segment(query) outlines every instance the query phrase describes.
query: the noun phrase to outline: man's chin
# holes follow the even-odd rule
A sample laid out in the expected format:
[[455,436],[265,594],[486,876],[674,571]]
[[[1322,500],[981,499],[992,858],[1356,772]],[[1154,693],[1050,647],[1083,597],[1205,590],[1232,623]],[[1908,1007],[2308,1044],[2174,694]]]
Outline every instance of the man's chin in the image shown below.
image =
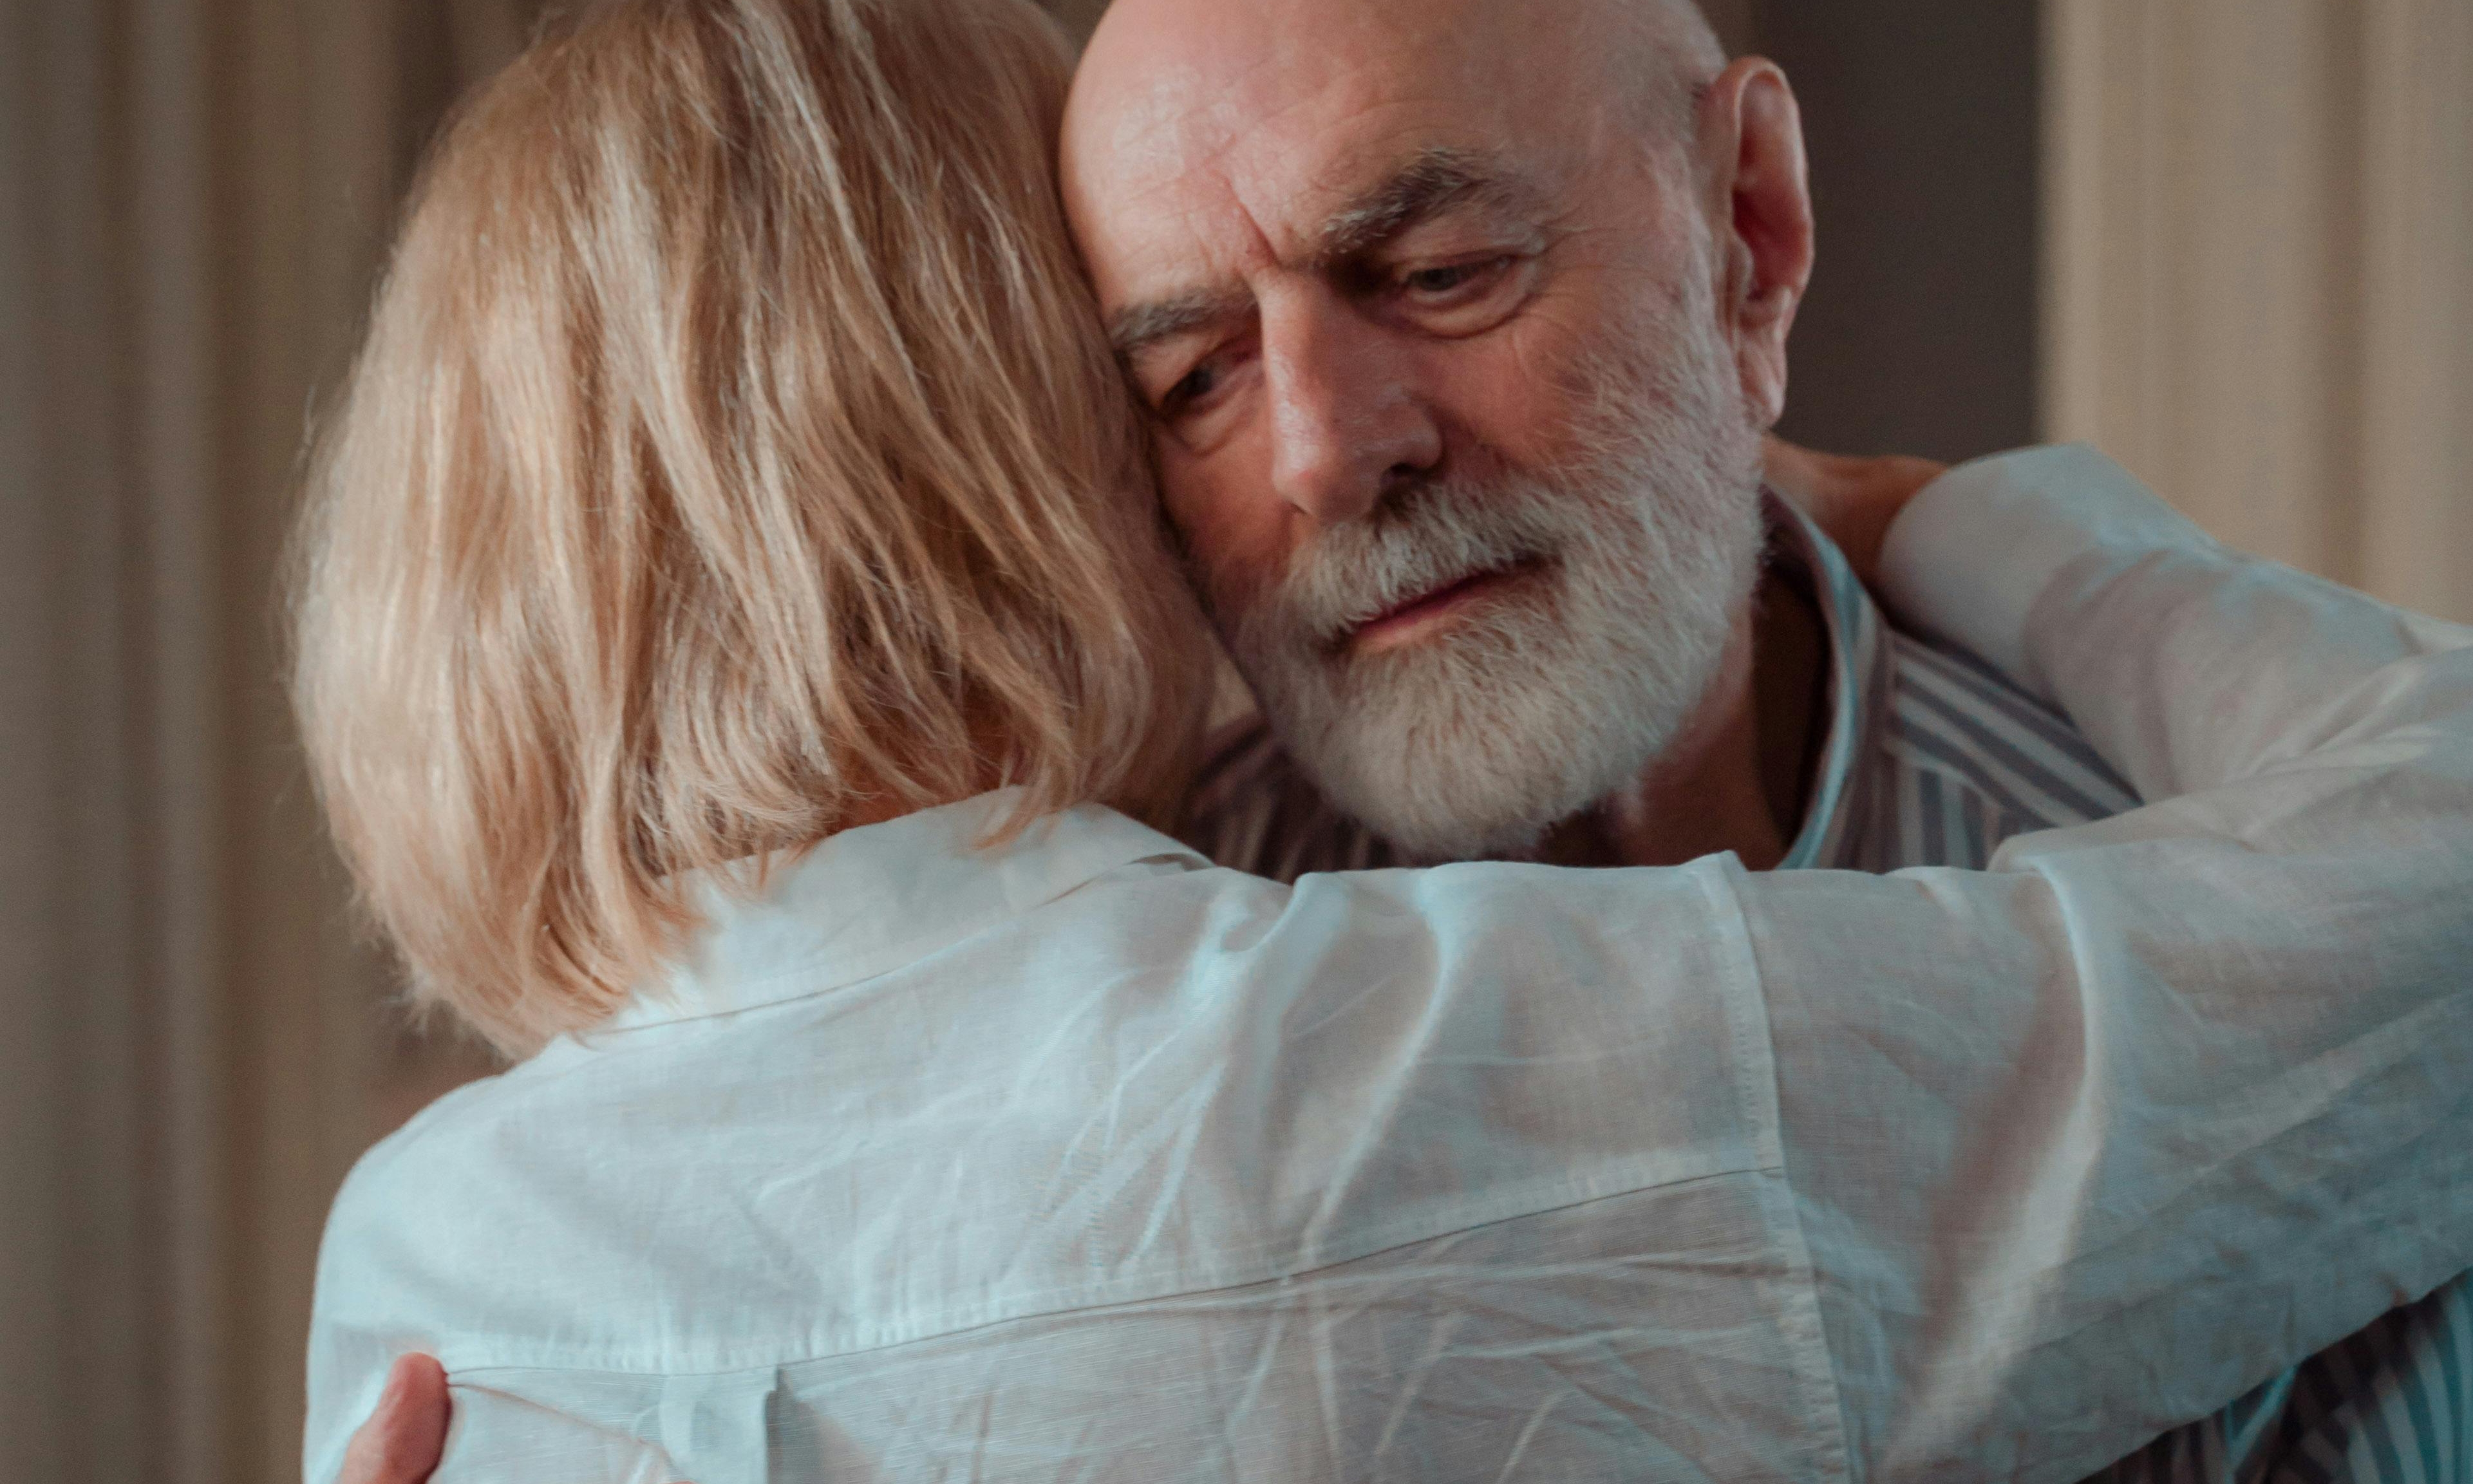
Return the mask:
[[[1320,783],[1331,802],[1411,860],[1428,864],[1478,859],[1520,859],[1534,854],[1553,827],[1637,778],[1665,738],[1653,717],[1584,715],[1585,708],[1542,705],[1527,718],[1470,716],[1466,697],[1490,694],[1500,706],[1505,687],[1463,687],[1449,706],[1421,708],[1415,717],[1393,717],[1371,729],[1328,730],[1316,745],[1294,747],[1299,764]],[[1571,690],[1545,681],[1537,690]]]
[[1454,790],[1455,805],[1446,810],[1403,809],[1389,800],[1353,806],[1344,801],[1333,801],[1366,828],[1385,841],[1406,862],[1420,866],[1481,860],[1534,860],[1556,823],[1581,811],[1557,809],[1544,814],[1523,810],[1495,816],[1467,806],[1468,791]]

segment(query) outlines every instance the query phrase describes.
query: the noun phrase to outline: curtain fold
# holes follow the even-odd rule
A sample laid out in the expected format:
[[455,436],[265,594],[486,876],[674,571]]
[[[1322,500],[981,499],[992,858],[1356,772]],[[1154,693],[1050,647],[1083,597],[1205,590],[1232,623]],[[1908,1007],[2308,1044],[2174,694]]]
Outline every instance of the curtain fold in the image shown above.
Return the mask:
[[386,1115],[375,1090],[401,1040],[382,963],[357,936],[307,789],[283,698],[276,584],[309,413],[349,351],[410,161],[448,97],[520,43],[531,6],[510,0],[343,4],[307,0],[45,0],[0,10],[0,1000],[11,1024],[0,1057],[0,1477],[70,1481],[254,1481],[297,1474],[302,1347],[316,1241],[334,1185]]
[[2044,419],[2049,436],[2101,443],[2224,539],[2441,616],[2473,621],[2473,9],[2457,0],[2051,0],[2046,9]]

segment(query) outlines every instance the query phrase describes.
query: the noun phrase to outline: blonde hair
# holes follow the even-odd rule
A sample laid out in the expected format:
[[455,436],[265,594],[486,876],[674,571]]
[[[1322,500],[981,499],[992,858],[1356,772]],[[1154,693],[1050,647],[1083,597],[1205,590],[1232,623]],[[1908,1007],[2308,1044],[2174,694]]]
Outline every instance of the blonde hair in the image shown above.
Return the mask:
[[513,1052],[603,1019],[670,956],[695,922],[685,874],[803,849],[844,827],[1015,784],[1024,791],[1003,832],[1085,800],[1164,822],[1187,781],[1208,680],[1199,622],[1163,547],[1130,408],[1070,251],[1050,164],[1070,59],[1061,36],[1026,0],[610,0],[552,30],[466,108],[429,160],[346,395],[314,457],[297,576],[295,700],[324,806],[365,898],[410,966],[416,1001],[446,1005]]

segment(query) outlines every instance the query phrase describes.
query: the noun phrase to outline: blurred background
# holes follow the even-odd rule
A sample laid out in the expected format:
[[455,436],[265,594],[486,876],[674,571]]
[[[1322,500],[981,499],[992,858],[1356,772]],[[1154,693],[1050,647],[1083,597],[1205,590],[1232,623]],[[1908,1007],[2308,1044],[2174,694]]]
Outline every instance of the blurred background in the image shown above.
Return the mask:
[[[281,698],[274,588],[305,424],[348,355],[400,192],[444,108],[522,44],[539,0],[0,0],[0,1481],[235,1483],[294,1477],[309,1276],[324,1205],[356,1154],[437,1092],[489,1067],[470,1044],[411,1028],[392,1006],[388,966],[355,932],[305,789]],[[1824,448],[1962,457],[2046,438],[2097,442],[2227,539],[2437,613],[2473,621],[2473,0],[1711,0],[1729,43],[1783,61],[1805,101],[1821,224],[1822,264],[1796,338],[1790,434]],[[1104,0],[1055,0],[1069,26],[1087,28]]]

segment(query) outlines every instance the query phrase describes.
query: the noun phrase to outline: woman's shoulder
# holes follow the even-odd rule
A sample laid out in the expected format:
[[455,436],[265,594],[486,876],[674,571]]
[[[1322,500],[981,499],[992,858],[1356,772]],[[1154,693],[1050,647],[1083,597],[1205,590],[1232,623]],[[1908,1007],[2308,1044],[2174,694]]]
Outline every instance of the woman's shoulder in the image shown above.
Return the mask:
[[315,1320],[321,1327],[419,1332],[471,1345],[490,1335],[556,1332],[549,1312],[532,1312],[521,1295],[562,1289],[577,1304],[606,1296],[626,1280],[609,1259],[625,1243],[624,1192],[657,1184],[666,1158],[660,1141],[640,1138],[612,1113],[599,1088],[608,1060],[564,1041],[537,1058],[444,1095],[365,1153],[344,1182],[329,1210],[319,1260]]
[[470,1157],[475,1143],[484,1144],[532,1121],[543,1107],[556,1102],[562,1082],[584,1061],[574,1041],[563,1039],[538,1054],[492,1075],[476,1078],[436,1098],[371,1146],[359,1157],[335,1199],[336,1213],[359,1207],[383,1208],[389,1201],[405,1197],[426,1199],[425,1188],[481,1171]]

